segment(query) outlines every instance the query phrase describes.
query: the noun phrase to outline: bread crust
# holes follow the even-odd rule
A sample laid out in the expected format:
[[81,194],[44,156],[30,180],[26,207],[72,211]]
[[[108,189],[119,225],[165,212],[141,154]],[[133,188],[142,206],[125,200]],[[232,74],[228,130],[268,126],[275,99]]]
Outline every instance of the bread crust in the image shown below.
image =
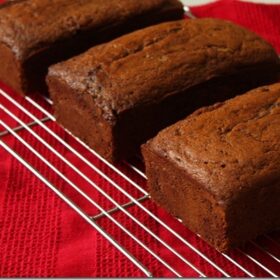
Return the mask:
[[[22,80],[10,80],[8,77],[9,73],[1,73],[0,79],[20,93],[28,93],[29,91],[46,90],[45,79],[47,72],[47,68],[52,64],[62,61],[85,51],[93,46],[113,39],[126,33],[160,22],[180,19],[183,15],[183,8],[181,3],[176,0],[143,0],[139,1],[131,0],[84,0],[80,1],[72,0],[23,0],[3,5],[0,11],[0,43],[8,47],[13,55],[13,61],[20,65]],[[6,52],[0,52],[1,60],[5,59]],[[18,71],[15,75],[20,75]]]
[[[111,125],[112,153],[108,156],[108,149],[104,145],[104,152],[98,148],[101,154],[110,160],[117,161],[131,156],[139,149],[140,145],[155,135],[160,130],[185,117],[200,107],[210,105],[216,102],[223,101],[257,86],[276,81],[279,68],[279,59],[271,46],[256,35],[240,27],[226,21],[214,19],[201,19],[197,20],[183,20],[164,23],[131,33],[105,44],[95,47],[76,57],[51,67],[48,75],[49,89],[56,108],[55,113],[60,123],[65,127],[71,129],[64,118],[65,106],[69,111],[73,105],[72,121],[75,122],[75,107],[79,106],[74,96],[79,96],[80,100],[89,100],[93,102],[83,101],[80,110],[91,111],[100,110],[102,119]],[[60,100],[60,89],[52,87],[52,80],[66,84],[75,95],[69,94],[70,103],[64,104]],[[102,133],[97,132],[91,142],[91,148],[96,148]],[[87,131],[75,135],[85,140]],[[93,117],[90,125],[94,126],[96,121]]]
[[[167,209],[174,215],[180,217],[187,226],[219,250],[226,251],[264,233],[280,228],[280,83],[259,88],[225,102],[199,110],[187,118],[162,131],[153,139],[143,146],[143,150],[146,166],[150,191],[154,200]],[[200,211],[196,216],[195,211]]]

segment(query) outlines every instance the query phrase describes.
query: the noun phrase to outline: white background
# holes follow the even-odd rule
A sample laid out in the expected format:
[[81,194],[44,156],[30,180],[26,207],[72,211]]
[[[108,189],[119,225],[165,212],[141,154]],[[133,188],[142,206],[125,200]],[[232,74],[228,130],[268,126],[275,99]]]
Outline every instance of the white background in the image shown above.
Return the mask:
[[[207,3],[216,1],[214,0],[182,0],[182,2],[183,2],[187,5],[198,5]],[[246,3],[247,2],[265,3],[269,4],[273,3],[271,4],[280,4],[280,0],[246,0]],[[245,0],[242,0],[244,1],[245,1]]]

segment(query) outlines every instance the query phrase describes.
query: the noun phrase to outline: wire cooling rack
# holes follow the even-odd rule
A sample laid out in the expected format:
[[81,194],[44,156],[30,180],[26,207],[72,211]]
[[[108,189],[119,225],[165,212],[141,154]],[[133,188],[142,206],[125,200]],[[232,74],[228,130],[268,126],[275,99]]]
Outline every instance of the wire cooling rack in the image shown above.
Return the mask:
[[[72,136],[57,124],[52,113],[51,100],[39,96],[22,98],[0,88],[0,110],[2,116],[0,120],[0,144],[4,150],[28,169],[35,177],[46,185],[124,255],[135,267],[135,273],[150,277],[154,276],[201,277],[228,277],[232,276],[249,277],[278,277],[280,273],[280,233],[275,233],[263,236],[256,241],[249,242],[245,248],[234,250],[228,254],[221,254],[207,244],[179,223],[181,222],[158,213],[146,190],[146,177],[139,162],[131,163],[121,163],[117,167],[109,163],[78,139]],[[52,182],[53,174],[65,182],[69,188],[63,190]],[[28,161],[24,153],[17,150],[14,146],[22,146],[34,157],[35,161]],[[123,218],[132,222],[137,231],[123,223]],[[63,156],[60,148],[67,150],[71,155],[71,159]],[[116,230],[122,231],[124,237],[120,241],[115,235]],[[135,233],[140,231],[150,238],[144,240]],[[49,157],[43,156],[40,152],[40,148],[48,151]],[[97,195],[105,198],[107,202],[102,203],[96,199]],[[64,171],[56,165],[57,159],[63,163]],[[48,169],[48,173],[40,171],[40,165]],[[97,176],[103,181],[102,185],[94,180]],[[152,239],[158,246],[153,246],[147,241]],[[147,262],[147,253],[154,262]],[[153,221],[153,226],[149,226],[146,220]],[[160,269],[155,271],[155,261]],[[111,223],[103,223],[104,218]],[[72,172],[64,172],[66,168]],[[36,149],[33,143],[36,139]]]
[[[269,276],[276,277],[280,275],[280,235],[276,233],[270,236],[264,236],[257,242],[251,242],[245,250],[236,250],[228,255],[219,253],[205,243],[202,248],[197,248],[197,238],[190,232],[186,235],[187,229],[175,230],[151,210],[151,203],[145,203],[150,199],[145,187],[146,176],[139,167],[126,162],[117,168],[103,159],[94,151],[90,149],[77,138],[76,143],[71,145],[60,136],[64,130],[57,125],[51,111],[51,101],[47,99],[43,100],[38,97],[27,97],[23,99],[0,89],[1,110],[0,131],[0,144],[9,154],[15,158],[50,188],[94,228],[127,257],[127,261],[132,262],[138,270],[142,271],[145,276],[159,275],[146,263],[132,254],[129,248],[114,239],[114,235],[105,228],[100,225],[99,220],[106,218],[122,231],[125,237],[132,239],[135,246],[149,254],[162,266],[164,271],[172,276],[231,276],[231,271],[240,276]],[[34,165],[26,160],[24,155],[17,153],[10,141],[8,141],[11,137],[26,148],[41,164],[48,167],[49,172],[53,172],[64,181],[76,192],[80,195],[96,210],[94,215],[73,200],[57,186],[53,184],[48,176],[43,175]],[[148,235],[154,239],[170,253],[169,257],[163,256],[141,240],[113,216],[119,212],[123,214]],[[73,171],[72,175],[67,176],[30,144],[30,134],[52,155],[62,161],[67,168]],[[162,231],[166,232],[163,238],[158,236],[157,232],[148,227],[128,210],[137,207],[147,219],[152,219]],[[110,202],[111,207],[106,208],[96,202],[90,191],[85,191],[84,186],[75,184],[75,179],[77,175],[81,177],[85,183]],[[87,173],[81,171],[81,163],[91,170],[91,175],[100,177],[112,187],[106,191],[95,183]],[[63,157],[57,149],[57,142],[69,151],[79,160],[78,165],[74,165],[71,161]],[[123,181],[123,185],[115,182],[108,174],[113,172]],[[124,198],[125,203],[121,203],[115,199],[116,193],[120,193]],[[203,269],[206,264],[213,269],[206,269],[211,275],[207,275]],[[199,258],[199,262],[195,264],[191,262],[194,257]],[[174,242],[181,245],[179,250],[173,247]],[[49,136],[57,140],[55,142],[46,140]],[[181,272],[175,268],[179,261]],[[188,272],[182,271],[183,263]]]

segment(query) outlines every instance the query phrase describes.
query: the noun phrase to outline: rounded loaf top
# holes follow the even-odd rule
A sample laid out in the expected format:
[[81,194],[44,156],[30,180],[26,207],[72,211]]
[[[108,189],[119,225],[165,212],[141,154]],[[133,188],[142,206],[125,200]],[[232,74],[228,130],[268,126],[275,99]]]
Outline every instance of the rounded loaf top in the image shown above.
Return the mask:
[[175,9],[181,10],[183,15],[182,4],[177,0],[143,0],[139,1],[131,0],[20,0],[5,6],[0,11],[0,41],[12,48],[18,59],[25,60],[34,54],[58,41],[69,38],[82,30],[104,27],[114,25],[118,22],[150,13],[154,16],[153,12],[162,10]]
[[136,106],[147,103],[156,102],[168,96],[182,92],[196,85],[220,76],[233,74],[251,69],[262,71],[267,68],[271,71],[275,71],[275,68],[279,69],[279,59],[271,45],[254,33],[230,22],[216,19],[198,19],[194,20],[182,20],[160,24],[137,31],[121,37],[106,44],[95,47],[83,54],[67,61],[56,65],[50,68],[49,75],[55,75],[66,81],[72,88],[93,96],[97,103],[118,114]]
[[221,203],[234,200],[235,196],[239,197],[244,193],[259,187],[265,190],[279,183],[280,177],[280,83],[258,88],[228,101],[201,109],[185,119],[164,130],[148,143],[149,148],[168,158],[218,198]]

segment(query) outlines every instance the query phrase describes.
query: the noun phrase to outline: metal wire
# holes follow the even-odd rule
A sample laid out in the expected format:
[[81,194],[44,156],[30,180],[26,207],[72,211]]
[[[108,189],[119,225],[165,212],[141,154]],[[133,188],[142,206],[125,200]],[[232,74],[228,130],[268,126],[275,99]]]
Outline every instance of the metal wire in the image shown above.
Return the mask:
[[[29,116],[31,118],[37,121],[39,125],[47,131],[63,145],[72,152],[80,159],[97,173],[100,175],[117,189],[125,195],[138,206],[143,210],[151,217],[181,241],[193,251],[223,274],[225,276],[230,276],[225,271],[211,260],[205,255],[174,231],[163,222],[150,211],[136,200],[136,199],[119,186],[111,179],[90,162],[86,158],[81,155],[74,149],[70,146],[61,138],[53,132],[39,120],[22,106],[11,98],[4,92],[0,90],[1,94],[3,95],[16,106]],[[117,173],[130,182],[139,190],[145,195],[149,194],[141,187],[130,179],[117,169],[111,164],[102,158],[94,151],[90,149],[81,142],[87,149],[101,160],[112,169],[117,171]],[[46,115],[54,120],[53,116],[33,100],[28,97],[26,99],[38,109]],[[195,270],[197,269],[190,263],[188,263]]]
[[145,266],[123,247],[119,245],[119,243],[114,240],[114,238],[107,233],[99,226],[83,211],[72,201],[63,193],[53,185],[33,167],[30,165],[20,156],[1,140],[0,141],[0,146],[1,146],[14,157],[30,171],[58,195],[64,202],[74,210],[82,217],[93,227],[104,237],[111,243],[121,252],[137,267],[148,277],[152,277],[152,274]]
[[260,246],[256,243],[253,241],[250,242],[261,251],[266,254],[268,255],[273,259],[280,264],[280,259],[278,259],[275,255],[268,251],[264,248]]
[[184,5],[184,9],[186,16],[190,18],[191,19],[196,19],[196,15],[195,17],[194,14],[193,14],[188,6]]
[[270,275],[273,277],[277,278],[279,276],[277,275],[268,268],[266,266],[256,259],[249,254],[244,252],[239,249],[236,249],[240,252],[246,256],[252,261],[264,270]]
[[[248,258],[254,262],[268,273],[272,276],[275,277],[277,277],[272,271],[265,267],[252,256],[248,253],[246,253],[243,251],[239,249],[239,252],[244,255]],[[280,263],[280,259],[279,259],[271,253],[262,247],[256,244],[255,242],[251,241],[252,244],[256,246],[265,253],[275,260]],[[225,254],[222,255],[225,257],[234,264],[238,266],[239,268],[249,276],[253,277],[253,275],[244,268],[242,267],[233,260],[228,256]],[[145,179],[147,179],[146,174],[138,170],[138,172],[137,173]],[[136,171],[137,169],[138,168],[131,164],[128,164],[132,169]]]
[[[118,227],[148,253],[152,255],[155,259],[176,276],[180,277],[182,274],[175,269],[161,257],[135,236],[123,225],[115,219],[112,215],[117,212],[121,212],[135,223],[181,261],[200,276],[205,277],[205,273],[199,268],[193,264],[156,234],[141,222],[133,215],[126,210],[130,207],[137,207],[166,230],[174,237],[180,241],[190,250],[210,265],[222,275],[226,277],[231,276],[225,270],[169,226],[146,207],[142,203],[150,198],[148,192],[121,171],[101,157],[100,155],[87,146],[77,138],[75,139],[93,155],[128,183],[144,195],[138,198],[130,194],[107,175],[100,170],[74,148],[67,143],[46,125],[44,123],[50,121],[55,123],[55,118],[45,109],[30,97],[26,97],[27,101],[46,116],[40,119],[38,118],[10,96],[0,89],[1,96],[10,102],[33,120],[31,123],[25,123],[13,113],[2,105],[0,107],[8,116],[20,125],[13,129],[1,120],[0,124],[6,129],[0,133],[0,138],[10,135],[16,139],[53,171],[70,186],[101,212],[93,216],[89,215],[76,204],[55,186],[37,170],[26,161],[3,141],[0,139],[0,145],[15,158],[51,189],[95,229],[110,242],[121,252],[141,271],[148,277],[152,277],[152,272],[143,263],[130,253],[128,249],[119,244],[107,231],[95,222],[102,218],[107,218]],[[103,208],[78,186],[50,163],[43,157],[16,132],[25,130],[52,153],[56,155],[64,164],[73,170],[91,186],[115,206],[108,210]],[[120,204],[69,161],[66,159],[37,133],[32,128],[37,125],[57,140],[64,147],[71,152],[87,166],[99,175],[114,188],[125,196],[130,202]],[[248,253],[238,249],[240,256],[244,256],[252,261],[258,267],[273,277],[277,277],[277,274],[272,271],[254,257]],[[243,266],[236,260],[226,254],[219,255],[248,276],[253,277],[256,276]],[[270,258],[280,264],[279,258],[265,248],[254,242],[250,243],[260,250]],[[128,167],[137,174],[146,180],[146,175],[134,165],[124,162]],[[191,18],[195,18],[188,7],[185,8],[186,15]],[[48,104],[52,104],[52,101],[46,97],[43,97]],[[273,239],[266,235],[268,240],[279,244]]]
[[[113,199],[104,191],[93,182],[60,154],[54,149],[45,141],[27,126],[18,118],[14,114],[3,108],[4,112],[6,113],[15,120],[19,123],[28,131],[40,142],[46,146],[49,150],[61,159],[64,163],[70,167],[82,177],[103,195],[111,202],[121,211],[123,212],[130,218],[158,241],[164,246],[171,252],[173,253],[185,263],[194,269],[198,273],[202,276],[206,276],[205,275],[178,253],[164,241],[158,237],[144,225],[140,222]],[[85,198],[97,208],[105,215],[115,223],[121,228],[132,238],[137,241],[138,244],[144,248],[171,271],[176,275],[179,276],[181,275],[160,258],[156,254],[150,250],[141,242],[132,235],[115,220],[103,209],[97,204],[86,194],[77,186],[74,184],[60,172],[43,157],[33,148],[25,141],[19,136],[2,121],[0,121],[1,125],[7,129],[10,133],[32,152],[50,168],[54,171],[63,179]]]
[[[9,100],[14,105],[35,121],[33,123],[43,128],[58,140],[68,149],[73,152],[89,166],[93,168],[100,175],[128,197],[132,200],[125,205],[120,205],[115,202],[116,207],[107,211],[97,206],[99,205],[93,204],[102,212],[94,217],[96,218],[105,217],[115,220],[109,215],[121,210],[126,214],[125,208],[133,205],[140,206],[144,211],[167,229],[171,233],[201,257],[216,269],[224,276],[229,276],[229,274],[222,269],[213,261],[184,239],[177,233],[168,226],[141,204],[142,198],[144,201],[148,197],[147,192],[125,175],[119,170],[112,166],[112,169],[116,170],[119,175],[120,175],[129,182],[133,182],[133,185],[144,193],[144,197],[137,199],[131,196],[113,181],[105,174],[99,170],[88,161],[75,150],[66,143],[43,123],[42,121],[28,111],[21,105],[4,92],[0,90],[2,96]],[[30,128],[30,124],[26,124],[19,119],[18,117],[2,106],[1,105],[3,111],[13,119],[19,123],[21,128],[26,130],[32,134],[35,138],[46,146],[54,153],[63,160],[63,157]],[[187,264],[202,277],[205,274],[195,267],[163,241],[161,245],[167,245],[167,249],[171,249],[170,252],[173,253]],[[252,277],[255,276],[235,260],[224,254],[221,255],[241,270],[247,275]],[[32,99],[28,97],[27,100],[38,109],[45,114],[47,119],[53,121],[54,117]],[[272,276],[274,277],[277,275],[270,270],[251,256],[240,251],[243,254]],[[21,143],[28,144],[23,142],[24,140],[17,135],[14,130],[10,128],[2,121],[1,123],[8,133],[19,139]],[[161,263],[177,276],[181,275],[166,263],[165,261],[158,258]],[[145,174],[134,166],[130,164],[127,165],[132,169],[144,178],[145,178]],[[138,242],[130,233],[117,222],[117,225],[128,235]],[[93,184],[83,173],[77,172],[90,183]],[[88,197],[76,185],[75,187],[78,192],[82,193],[83,196]],[[141,226],[146,230],[154,237],[154,235],[148,228]],[[147,249],[147,252],[153,254],[151,250],[144,245],[143,248]],[[269,256],[279,261],[274,255],[268,252]],[[95,156],[99,156],[95,152],[90,150]],[[111,165],[104,160],[102,161],[111,167]],[[74,168],[68,161],[64,162]],[[70,185],[74,185],[71,181],[67,181]],[[93,221],[93,217],[87,217]],[[131,218],[130,213],[127,217]],[[109,198],[111,202],[115,201]],[[146,275],[151,276],[149,275],[146,270]],[[141,271],[143,271],[143,265],[142,267]],[[43,158],[40,159],[44,162]],[[104,195],[108,198],[108,195]],[[141,246],[142,244],[137,243]]]
[[[135,205],[134,202],[129,202],[127,203],[122,205],[122,208],[126,208],[124,209],[131,207]],[[107,211],[108,214],[112,214],[117,212],[119,211],[119,207],[115,207]],[[92,220],[97,220],[105,216],[103,213],[99,213],[101,214],[96,215],[90,218],[94,219]],[[146,195],[136,200],[139,202],[142,202],[149,199],[149,196],[146,196]]]
[[[15,128],[12,130],[16,132],[23,130],[24,128],[23,126],[19,126]],[[27,124],[26,125],[26,126],[31,127],[35,126],[36,124],[37,126],[37,122],[33,121],[34,122],[31,122]],[[10,133],[6,130],[7,131],[0,132],[0,137],[2,137],[9,134]],[[48,117],[44,117],[46,118],[42,118],[40,121],[44,123],[45,122],[49,121],[51,119]]]
[[[51,132],[45,125],[41,124],[45,129],[61,143],[82,160],[86,164],[90,167],[107,181],[110,183],[130,199],[138,206],[143,210],[151,217],[188,247],[216,269],[226,277],[230,276],[225,271],[214,262],[210,259],[177,233],[168,226],[157,217],[150,211],[142,205],[119,186],[105,174],[102,172],[70,146],[58,136]],[[140,186],[134,182],[128,177],[121,172],[121,171],[117,169],[110,163],[104,159],[98,154],[93,150],[92,150],[82,142],[76,138],[80,143],[82,145],[90,151],[94,155],[100,160],[125,179],[130,183],[138,190],[140,190],[143,194],[148,195],[148,193]],[[30,97],[25,98],[33,105],[43,113],[54,120],[55,120],[53,116],[43,108],[35,102]],[[19,105],[19,108],[24,110],[28,115],[29,117],[33,118],[33,116],[27,111]],[[145,177],[142,172],[138,169],[138,173],[143,175]],[[246,270],[244,268],[244,273]]]

